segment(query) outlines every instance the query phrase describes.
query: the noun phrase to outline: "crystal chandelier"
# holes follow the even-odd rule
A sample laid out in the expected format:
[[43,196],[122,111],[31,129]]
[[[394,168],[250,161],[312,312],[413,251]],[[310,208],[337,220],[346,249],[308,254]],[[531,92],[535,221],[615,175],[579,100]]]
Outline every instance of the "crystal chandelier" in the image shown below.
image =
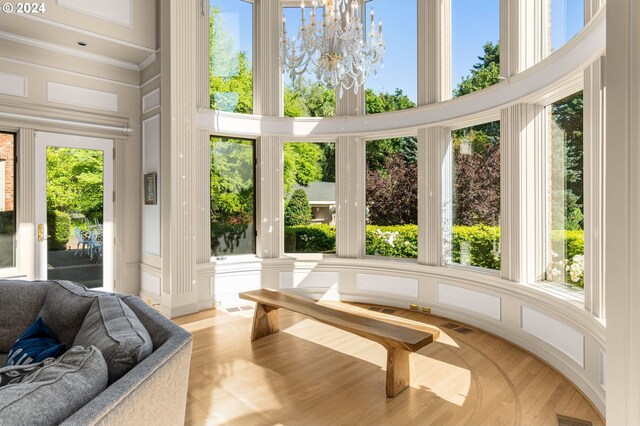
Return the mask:
[[301,8],[302,20],[297,34],[289,40],[286,28],[286,19],[283,15],[283,30],[281,39],[280,60],[283,67],[289,70],[289,76],[293,82],[309,71],[315,73],[317,79],[330,88],[338,88],[338,96],[342,99],[343,91],[353,89],[356,94],[360,86],[364,84],[368,75],[376,75],[378,67],[383,67],[383,54],[385,49],[382,33],[382,22],[376,27],[374,20],[374,10],[370,15],[370,27],[365,37],[363,20],[359,10],[359,0],[320,0],[323,9],[322,22],[316,20],[317,0],[311,0],[312,9],[307,22],[305,15],[305,1],[301,0]]

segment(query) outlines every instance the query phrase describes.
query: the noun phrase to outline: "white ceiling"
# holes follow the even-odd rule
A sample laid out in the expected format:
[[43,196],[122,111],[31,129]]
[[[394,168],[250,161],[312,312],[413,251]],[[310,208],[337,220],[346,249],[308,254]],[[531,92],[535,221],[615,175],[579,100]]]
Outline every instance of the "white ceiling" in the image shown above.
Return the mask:
[[[0,43],[5,40],[41,47],[54,52],[82,57],[134,70],[139,69],[157,51],[156,21],[157,0],[44,0],[45,13],[19,13],[15,10],[11,13],[0,13]],[[85,47],[78,45],[78,40],[88,43]]]

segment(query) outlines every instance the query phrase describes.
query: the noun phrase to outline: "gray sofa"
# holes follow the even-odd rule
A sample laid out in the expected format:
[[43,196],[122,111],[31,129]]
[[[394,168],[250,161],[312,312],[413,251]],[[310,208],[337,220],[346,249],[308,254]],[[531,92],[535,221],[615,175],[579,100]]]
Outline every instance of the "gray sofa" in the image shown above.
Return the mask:
[[[122,425],[178,425],[184,423],[192,339],[190,334],[160,314],[136,297],[118,294],[119,299],[130,308],[147,330],[153,344],[152,352],[125,374],[114,382],[83,406],[62,421],[63,425],[117,424]],[[0,368],[4,363],[8,352],[15,341],[41,314],[49,291],[53,286],[77,289],[85,300],[90,300],[106,293],[87,290],[70,282],[46,281],[0,281]],[[66,311],[59,316],[49,314],[48,322],[64,319],[64,323],[59,324],[61,334],[74,330],[73,321],[82,323],[89,309],[82,308],[83,318],[68,319]],[[55,306],[65,310],[64,301],[56,301]],[[65,336],[72,341],[76,336]],[[51,305],[51,297],[47,304]]]

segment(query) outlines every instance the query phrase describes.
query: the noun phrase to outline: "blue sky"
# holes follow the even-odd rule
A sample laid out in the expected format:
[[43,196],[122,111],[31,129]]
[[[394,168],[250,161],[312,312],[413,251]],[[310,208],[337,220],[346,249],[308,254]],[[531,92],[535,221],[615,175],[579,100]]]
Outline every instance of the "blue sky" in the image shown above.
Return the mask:
[[[417,96],[417,83],[416,0],[371,0],[366,5],[368,17],[371,7],[375,10],[376,22],[383,20],[383,32],[386,45],[385,64],[376,78],[369,78],[366,85],[377,91],[393,92],[398,87],[414,102]],[[478,56],[483,54],[482,46],[489,41],[496,43],[499,39],[499,0],[452,0],[452,89],[456,86],[478,60]],[[565,43],[583,27],[583,0],[551,0],[552,29],[551,36],[553,50],[557,49]],[[240,0],[210,0],[211,5],[219,7],[223,12],[223,18],[228,24],[228,28],[238,42],[237,49],[247,51],[250,58],[252,41],[251,26],[251,4]],[[300,8],[286,8],[284,13],[287,18],[287,30],[290,36],[296,33],[300,22]],[[305,3],[310,6],[310,0]],[[307,20],[309,12],[307,8]]]

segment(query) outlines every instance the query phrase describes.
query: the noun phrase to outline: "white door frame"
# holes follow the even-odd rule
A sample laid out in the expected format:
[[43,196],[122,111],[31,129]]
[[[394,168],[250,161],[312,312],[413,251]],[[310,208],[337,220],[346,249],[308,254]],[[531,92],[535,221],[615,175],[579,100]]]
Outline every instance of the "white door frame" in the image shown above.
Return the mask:
[[34,227],[35,255],[34,273],[35,279],[45,279],[47,275],[47,241],[38,242],[38,225],[43,224],[47,236],[46,199],[46,146],[52,146],[96,150],[100,150],[104,152],[103,159],[104,172],[103,187],[103,259],[103,290],[114,291],[114,205],[113,201],[114,171],[113,156],[114,140],[99,138],[37,131],[35,139],[35,184],[34,199],[36,223]]

